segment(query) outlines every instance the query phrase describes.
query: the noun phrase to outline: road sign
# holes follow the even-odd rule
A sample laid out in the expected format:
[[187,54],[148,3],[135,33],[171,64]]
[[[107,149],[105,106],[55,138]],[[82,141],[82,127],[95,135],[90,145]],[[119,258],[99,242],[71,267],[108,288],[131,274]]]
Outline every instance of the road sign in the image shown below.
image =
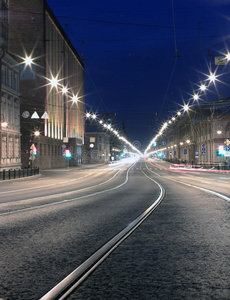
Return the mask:
[[198,158],[199,156],[199,151],[195,151],[195,158]]
[[186,156],[187,152],[187,149],[184,149],[184,153]]
[[228,146],[230,145],[230,142],[227,138],[224,143]]

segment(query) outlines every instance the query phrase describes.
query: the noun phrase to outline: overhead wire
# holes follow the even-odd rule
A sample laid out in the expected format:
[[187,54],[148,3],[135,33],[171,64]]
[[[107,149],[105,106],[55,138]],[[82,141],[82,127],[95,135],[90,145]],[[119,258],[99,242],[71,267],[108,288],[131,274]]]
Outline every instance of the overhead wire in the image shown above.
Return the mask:
[[176,31],[175,20],[174,11],[173,0],[172,1],[172,11],[173,21],[174,37],[175,54],[175,59],[172,70],[168,84],[166,90],[163,100],[161,108],[159,115],[160,115],[164,107],[165,103],[168,93],[169,88],[171,84],[171,83],[175,68],[178,56],[178,52],[176,38]]

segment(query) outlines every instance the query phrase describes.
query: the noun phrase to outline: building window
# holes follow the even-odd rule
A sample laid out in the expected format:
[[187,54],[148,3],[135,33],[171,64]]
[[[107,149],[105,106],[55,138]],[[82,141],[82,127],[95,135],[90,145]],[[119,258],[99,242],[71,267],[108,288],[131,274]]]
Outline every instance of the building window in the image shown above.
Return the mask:
[[1,82],[4,84],[6,84],[6,67],[3,63],[1,71]]
[[3,162],[6,160],[7,156],[7,141],[6,136],[2,136],[2,156]]
[[20,157],[20,153],[19,142],[19,138],[15,138],[14,154],[14,157],[18,157],[16,158]]
[[13,122],[12,118],[13,108],[12,104],[12,100],[8,99],[8,122],[11,127],[12,124],[12,120]]
[[14,88],[17,92],[19,89],[19,83],[18,79],[19,77],[17,73],[14,73]]
[[13,137],[9,137],[8,144],[8,158],[11,159],[14,157],[14,152],[13,141]]
[[13,71],[10,69],[8,69],[8,86],[12,88],[12,81]]
[[95,143],[95,137],[90,137],[90,143]]

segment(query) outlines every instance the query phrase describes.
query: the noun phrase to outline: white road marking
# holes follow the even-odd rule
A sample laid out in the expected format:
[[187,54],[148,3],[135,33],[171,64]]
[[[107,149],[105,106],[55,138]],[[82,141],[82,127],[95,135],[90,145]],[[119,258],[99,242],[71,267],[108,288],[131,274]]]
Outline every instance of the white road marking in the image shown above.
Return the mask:
[[[38,186],[29,188],[14,190],[2,192],[0,192],[0,194],[6,194],[19,192],[24,191],[30,190],[39,189],[46,187],[54,186],[58,184],[55,184],[57,183],[53,184]],[[93,174],[94,173],[90,173],[90,174],[84,176],[76,179],[76,180],[84,178]],[[63,183],[67,183],[67,181],[65,182],[61,182]],[[59,184],[61,184],[60,182]]]
[[[193,185],[180,181],[176,180],[173,179],[168,177],[165,177],[163,178],[167,178],[167,179],[184,185],[198,189],[208,193],[210,193],[230,203],[230,198],[224,195],[214,191],[208,189]],[[160,177],[164,177],[162,176],[160,175],[152,171],[150,171]],[[146,164],[147,170],[148,168]]]
[[[33,207],[30,207],[22,209],[12,211],[3,213],[0,214],[0,216],[13,214],[14,213],[22,212],[32,210],[43,208],[55,205],[59,205],[63,203],[69,202],[73,202],[77,200],[85,198],[90,197],[108,192],[114,190],[115,190],[121,187],[127,183],[129,178],[128,176],[130,169],[136,164],[132,164],[128,169],[128,172],[127,170],[125,181],[119,185],[109,189],[87,195],[82,196],[75,198],[67,200],[63,200],[58,202],[54,202],[47,204],[37,206]],[[63,194],[67,194],[69,193],[65,193]],[[115,173],[118,174],[119,172]],[[18,202],[17,200],[16,202]]]

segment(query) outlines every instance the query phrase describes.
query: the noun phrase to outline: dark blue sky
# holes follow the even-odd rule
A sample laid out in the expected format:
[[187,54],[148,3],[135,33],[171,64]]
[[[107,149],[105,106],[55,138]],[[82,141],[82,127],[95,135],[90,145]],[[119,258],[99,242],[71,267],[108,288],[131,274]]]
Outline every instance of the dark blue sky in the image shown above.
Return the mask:
[[[174,0],[172,10],[172,0],[144,0],[140,1],[130,0],[86,0],[82,1],[74,0],[46,0],[64,28],[68,25],[68,35],[79,54],[83,54],[86,71],[86,84],[85,88],[86,96],[86,108],[95,112],[107,111],[117,113],[117,120],[119,124],[124,120],[130,142],[139,141],[144,149],[154,136],[161,121],[166,120],[179,108],[183,101],[187,102],[193,91],[201,81],[207,78],[204,74],[208,74],[209,56],[210,49],[212,68],[213,72],[215,70],[214,55],[223,55],[230,46],[230,0]],[[215,89],[207,93],[201,100],[210,102],[217,99],[218,93],[222,93],[224,98],[230,97],[230,88],[228,84],[230,77],[230,63],[225,66],[220,66],[216,74],[223,74],[218,78],[225,83],[218,82]],[[179,58],[175,58],[175,48],[177,48]],[[173,10],[175,23],[175,36],[173,24]],[[83,48],[81,41],[85,41]]]

